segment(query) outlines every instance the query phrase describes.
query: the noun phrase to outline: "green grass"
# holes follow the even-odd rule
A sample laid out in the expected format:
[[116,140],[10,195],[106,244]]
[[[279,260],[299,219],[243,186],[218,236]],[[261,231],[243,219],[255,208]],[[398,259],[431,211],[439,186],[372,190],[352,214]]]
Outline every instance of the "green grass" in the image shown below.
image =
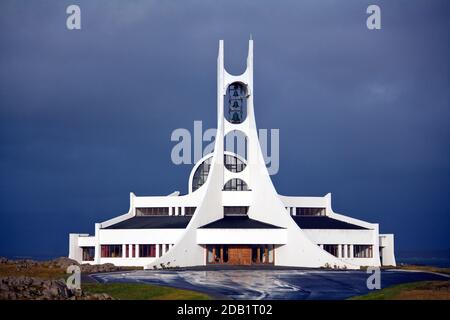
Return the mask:
[[450,268],[442,268],[431,266],[408,265],[399,265],[401,266],[397,266],[396,269],[407,270],[417,270],[429,272],[439,273],[446,274],[450,275]]
[[134,283],[133,284],[127,283],[107,283],[103,284],[93,283],[90,283],[82,285],[82,289],[90,293],[104,293],[108,294],[114,298],[122,300],[209,300],[213,298],[205,294],[198,292],[167,287],[148,284]]
[[449,293],[448,289],[450,281],[420,281],[409,283],[401,284],[375,291],[365,295],[353,297],[348,300],[411,300],[439,299],[449,300]]

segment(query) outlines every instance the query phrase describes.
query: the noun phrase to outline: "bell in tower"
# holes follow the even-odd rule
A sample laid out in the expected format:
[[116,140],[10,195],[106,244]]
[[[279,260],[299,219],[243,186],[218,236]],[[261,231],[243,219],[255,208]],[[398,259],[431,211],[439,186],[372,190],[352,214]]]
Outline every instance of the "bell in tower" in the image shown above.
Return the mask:
[[225,114],[226,119],[233,124],[237,124],[241,123],[245,120],[246,114],[246,102],[247,98],[245,94],[246,90],[245,86],[240,83],[234,83],[229,85],[225,99],[228,103],[227,108],[227,112]]

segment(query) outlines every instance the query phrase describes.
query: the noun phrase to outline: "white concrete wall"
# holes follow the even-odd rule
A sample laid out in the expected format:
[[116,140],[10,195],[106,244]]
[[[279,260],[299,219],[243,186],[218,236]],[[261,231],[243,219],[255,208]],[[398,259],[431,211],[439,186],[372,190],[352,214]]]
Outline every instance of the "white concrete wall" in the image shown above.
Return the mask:
[[167,243],[171,244],[177,242],[182,235],[185,229],[150,229],[152,230],[144,229],[101,229],[99,238],[100,244],[146,244]]
[[345,229],[302,229],[309,239],[311,239],[314,243],[319,244],[373,244],[373,238],[375,231],[373,230],[367,230]]
[[87,234],[80,234],[70,233],[69,236],[69,258],[78,261],[76,262],[81,262],[82,258],[82,251],[80,243],[79,245],[79,240],[80,238],[90,236]]
[[78,246],[81,247],[95,247],[96,243],[95,238],[94,236],[82,235],[78,237]]
[[197,243],[200,244],[287,244],[287,233],[285,229],[197,229]]
[[396,261],[394,251],[394,235],[392,234],[380,234],[379,236],[380,242],[380,246],[382,257],[382,265],[385,266],[396,266]]

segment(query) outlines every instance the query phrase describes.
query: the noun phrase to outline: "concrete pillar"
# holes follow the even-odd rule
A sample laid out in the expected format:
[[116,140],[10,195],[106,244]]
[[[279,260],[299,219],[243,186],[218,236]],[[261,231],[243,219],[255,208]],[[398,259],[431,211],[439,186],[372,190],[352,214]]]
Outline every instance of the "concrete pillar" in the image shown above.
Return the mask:
[[95,223],[95,245],[95,264],[100,264],[101,255],[100,234],[100,223]]
[[127,245],[126,244],[122,244],[122,258],[125,258],[126,256],[126,247]]
[[340,258],[342,257],[342,246],[341,245],[337,245],[338,249],[337,253],[337,257]]
[[354,246],[353,245],[349,245],[350,247],[350,258],[354,258]]
[[135,246],[135,257],[138,258],[139,256],[139,246],[137,243]]
[[182,207],[181,215],[184,216],[185,216],[185,207]]
[[159,257],[159,244],[155,244],[155,256],[156,258]]

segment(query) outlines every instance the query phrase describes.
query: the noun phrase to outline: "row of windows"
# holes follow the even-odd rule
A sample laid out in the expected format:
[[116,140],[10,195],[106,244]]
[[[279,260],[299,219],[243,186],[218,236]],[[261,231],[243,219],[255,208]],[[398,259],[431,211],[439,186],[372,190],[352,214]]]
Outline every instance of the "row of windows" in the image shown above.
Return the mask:
[[310,216],[325,216],[326,214],[326,208],[320,208],[302,207],[286,207],[286,209],[291,215]]
[[[136,208],[136,216],[157,216],[178,215],[183,215],[182,207],[151,207],[147,208]],[[293,215],[310,216],[326,216],[326,208],[317,208],[295,207],[286,207],[289,213]],[[224,191],[245,191],[249,190],[245,182],[239,179],[231,179],[225,184]],[[224,207],[224,213],[233,214],[232,210],[238,210],[237,214],[247,214],[248,207]],[[192,216],[197,208],[195,207],[184,207],[184,215],[188,216]]]
[[[158,251],[158,257],[161,257],[163,253],[167,252],[173,244],[132,244],[128,245],[114,244],[108,245],[101,245],[101,258],[119,258],[126,257],[124,258],[147,257],[156,257]],[[95,247],[83,247],[83,261],[93,261],[95,256]],[[123,252],[123,247],[125,248],[125,252]]]
[[354,257],[359,258],[372,258],[373,256],[373,246],[371,245],[354,245]]
[[[182,207],[175,207],[171,208],[167,207],[156,207],[154,208],[136,208],[136,215],[141,216],[165,216],[169,215],[170,209],[172,209],[171,214],[174,215],[183,215]],[[249,206],[224,206],[224,215],[247,215]],[[184,207],[184,215],[188,216],[192,216],[197,208],[195,207]]]
[[[327,244],[323,244],[322,246],[324,250],[337,257],[342,258],[373,258],[373,245],[349,245]],[[352,246],[353,248],[353,255],[352,252]]]
[[[136,215],[139,216],[166,216],[171,214],[172,215],[183,215],[183,211],[182,207],[171,207],[173,208],[165,207],[152,207],[150,208],[136,208]],[[184,207],[184,215],[191,216],[193,215],[196,209],[196,207]]]
[[141,216],[154,216],[169,215],[169,208],[167,207],[153,207],[149,208],[136,208],[136,215]]

